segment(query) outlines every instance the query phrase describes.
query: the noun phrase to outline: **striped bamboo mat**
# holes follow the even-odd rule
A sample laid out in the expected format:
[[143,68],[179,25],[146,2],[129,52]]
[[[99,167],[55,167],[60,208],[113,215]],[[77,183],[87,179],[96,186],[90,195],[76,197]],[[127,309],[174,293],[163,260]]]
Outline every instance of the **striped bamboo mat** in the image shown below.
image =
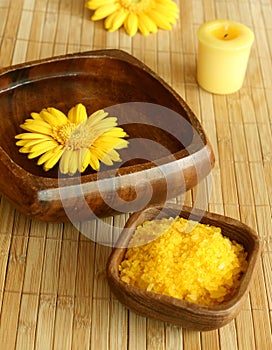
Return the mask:
[[[221,329],[203,333],[190,331],[139,316],[126,310],[110,293],[105,277],[105,265],[111,249],[96,243],[81,234],[79,230],[70,223],[60,224],[47,224],[31,220],[14,210],[5,198],[0,198],[0,350],[56,349],[60,350],[71,349],[161,350],[218,349],[227,350],[272,349],[271,321],[272,315],[272,228],[271,217],[272,195],[272,44],[272,0],[206,0],[178,1],[180,9],[180,19],[171,32],[160,31],[155,35],[144,37],[137,34],[132,40],[123,30],[108,34],[103,27],[103,22],[90,22],[90,11],[84,7],[84,0],[0,0],[0,66],[5,67],[19,63],[69,53],[107,48],[119,48],[130,53],[144,62],[172,86],[189,104],[201,121],[214,149],[216,162],[212,175],[213,189],[208,205],[208,210],[236,218],[256,229],[263,242],[263,250],[260,265],[244,307],[236,319]],[[251,54],[245,82],[242,89],[235,94],[223,96],[212,95],[198,87],[195,76],[196,46],[196,29],[205,21],[216,18],[227,18],[241,22],[253,29],[256,38]],[[121,229],[128,217],[124,215],[105,219],[104,222]],[[95,235],[103,234],[103,224],[88,223],[87,230]],[[186,194],[186,201],[194,204],[195,190]]]

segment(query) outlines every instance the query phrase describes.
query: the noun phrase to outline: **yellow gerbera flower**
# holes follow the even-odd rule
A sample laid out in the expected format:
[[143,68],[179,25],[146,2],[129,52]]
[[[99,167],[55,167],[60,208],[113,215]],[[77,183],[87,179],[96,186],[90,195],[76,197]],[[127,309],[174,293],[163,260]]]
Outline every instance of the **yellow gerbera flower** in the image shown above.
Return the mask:
[[94,170],[99,171],[101,161],[107,165],[112,165],[114,161],[121,161],[119,154],[116,150],[127,147],[128,141],[122,138],[128,136],[124,130],[117,126],[117,117],[108,117],[108,113],[103,110],[99,110],[88,117],[85,106],[79,103],[74,107],[70,109],[67,116],[56,108],[50,108],[44,109],[39,113],[31,113],[32,119],[26,119],[21,128],[29,132],[16,135],[15,138],[20,140],[15,143],[21,147],[19,151],[22,153],[28,153],[28,159],[39,157],[37,164],[42,165],[46,172],[53,167],[60,161],[59,166],[60,173],[72,175],[78,171],[83,173],[89,164]]
[[158,28],[167,30],[171,30],[173,24],[175,24],[179,14],[179,10],[177,4],[171,0],[90,0],[85,3],[86,7],[94,11],[94,15],[90,18],[95,21],[98,20],[105,19],[105,28],[112,32],[118,29],[123,25],[126,31],[130,36],[134,36],[138,30],[145,36],[151,33],[156,33]]

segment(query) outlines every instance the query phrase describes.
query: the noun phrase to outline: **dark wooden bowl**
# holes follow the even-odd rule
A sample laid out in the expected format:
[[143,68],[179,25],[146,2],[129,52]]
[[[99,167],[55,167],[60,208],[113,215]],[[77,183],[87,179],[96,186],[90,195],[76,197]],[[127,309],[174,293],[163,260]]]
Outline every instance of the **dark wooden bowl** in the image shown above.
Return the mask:
[[[107,269],[107,276],[110,288],[119,301],[127,307],[135,312],[144,316],[149,317],[186,328],[201,331],[206,331],[219,328],[230,322],[239,312],[249,289],[250,282],[260,255],[260,243],[258,238],[254,231],[239,221],[223,216],[211,213],[206,213],[202,218],[202,212],[195,211],[193,215],[191,208],[183,208],[181,211],[179,206],[167,204],[164,208],[156,206],[147,208],[140,212],[132,214],[126,224],[117,244],[108,260]],[[137,226],[148,220],[152,220],[156,218],[171,217],[175,217],[180,216],[185,218],[200,221],[201,223],[213,225],[221,227],[223,235],[242,244],[248,253],[248,267],[241,280],[240,286],[233,298],[228,301],[215,306],[203,306],[167,296],[146,291],[132,286],[121,281],[118,268],[125,255],[128,244]]]
[[[193,187],[210,172],[214,162],[213,152],[202,128],[196,117],[184,101],[161,79],[145,65],[127,53],[117,50],[102,50],[63,56],[20,65],[0,70],[0,191],[23,213],[41,220],[50,221],[82,220],[112,215],[118,213],[137,211],[149,204],[160,203]],[[123,162],[112,167],[102,167],[98,173],[90,170],[81,175],[60,178],[57,167],[47,172],[37,165],[35,159],[29,160],[26,154],[20,154],[14,138],[16,134],[23,132],[19,126],[33,111],[40,112],[42,108],[55,107],[67,113],[70,108],[80,102],[86,105],[89,115],[95,111],[102,108],[118,116],[118,124],[122,126],[129,135],[130,144],[128,148],[120,151]]]

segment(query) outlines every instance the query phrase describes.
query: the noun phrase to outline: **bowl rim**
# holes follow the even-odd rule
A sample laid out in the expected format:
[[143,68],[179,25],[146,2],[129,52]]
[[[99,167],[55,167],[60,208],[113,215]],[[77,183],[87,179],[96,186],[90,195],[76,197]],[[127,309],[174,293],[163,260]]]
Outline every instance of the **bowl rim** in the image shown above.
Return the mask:
[[[184,300],[165,295],[159,294],[151,291],[147,291],[128,284],[122,281],[116,268],[116,262],[120,263],[123,259],[127,248],[122,246],[129,242],[137,226],[142,223],[143,214],[149,211],[153,212],[163,210],[168,216],[167,210],[171,210],[175,211],[185,218],[192,213],[192,208],[187,206],[180,207],[178,204],[168,204],[163,207],[151,205],[139,212],[132,214],[127,221],[120,235],[115,247],[114,247],[108,260],[106,269],[109,285],[112,286],[113,280],[123,293],[131,295],[132,298],[139,295],[147,301],[151,300],[156,301],[157,306],[162,305],[175,307],[183,311],[187,311],[198,316],[203,315],[211,315],[224,316],[234,311],[243,301],[250,287],[250,283],[255,272],[261,251],[261,242],[256,232],[251,228],[245,224],[233,218],[215,213],[206,212],[200,222],[206,222],[210,221],[210,225],[216,225],[215,222],[221,223],[222,219],[226,220],[226,224],[230,227],[236,225],[248,235],[253,245],[253,249],[250,255],[250,259],[248,263],[247,271],[243,274],[239,288],[233,297],[229,300],[220,304],[212,306],[208,306],[194,303]],[[197,218],[203,215],[203,210],[194,209],[193,217]],[[125,229],[130,229],[129,234],[125,237]],[[218,223],[217,226],[221,227]]]

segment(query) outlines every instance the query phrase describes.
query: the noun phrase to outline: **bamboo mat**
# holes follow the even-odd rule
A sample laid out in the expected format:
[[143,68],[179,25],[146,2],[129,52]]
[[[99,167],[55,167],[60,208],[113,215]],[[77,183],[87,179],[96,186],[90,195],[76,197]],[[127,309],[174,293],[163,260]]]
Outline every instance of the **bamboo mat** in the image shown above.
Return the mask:
[[[105,266],[111,248],[95,243],[80,233],[80,229],[70,223],[60,224],[48,224],[29,219],[16,211],[4,197],[0,199],[0,350],[63,349],[169,350],[212,349],[232,350],[272,349],[271,321],[272,315],[272,228],[271,217],[272,195],[272,140],[271,136],[272,120],[272,0],[205,0],[179,1],[180,19],[171,32],[161,31],[148,37],[137,35],[132,39],[121,30],[115,33],[106,33],[101,22],[90,22],[90,11],[84,8],[84,0],[0,0],[0,66],[5,67],[19,63],[68,53],[107,48],[119,48],[132,54],[144,62],[172,86],[189,104],[201,121],[214,149],[216,161],[212,174],[213,189],[207,210],[234,217],[255,228],[264,243],[260,266],[251,287],[246,303],[236,319],[221,329],[203,333],[190,331],[139,316],[126,310],[110,293],[105,277]],[[196,29],[205,21],[216,18],[227,18],[241,22],[253,29],[256,38],[251,54],[245,82],[242,89],[235,94],[223,96],[212,95],[198,88],[195,77],[196,45]],[[120,230],[128,217],[124,215],[103,220]],[[103,225],[88,223],[87,231],[101,236]],[[196,195],[194,190],[186,194],[186,201],[193,203]]]

